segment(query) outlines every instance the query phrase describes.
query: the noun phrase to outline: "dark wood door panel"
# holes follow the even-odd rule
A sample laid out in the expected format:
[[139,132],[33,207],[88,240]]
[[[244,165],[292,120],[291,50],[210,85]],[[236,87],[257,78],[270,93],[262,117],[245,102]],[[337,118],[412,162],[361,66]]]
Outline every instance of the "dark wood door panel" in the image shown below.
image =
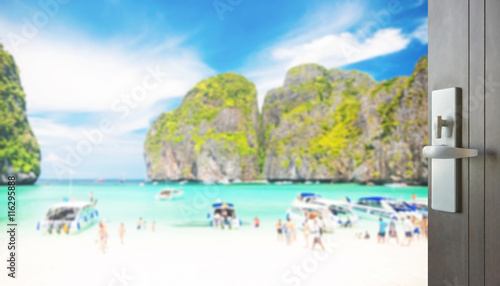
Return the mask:
[[486,90],[485,97],[485,125],[486,129],[485,144],[485,149],[486,153],[485,160],[485,256],[485,285],[500,285],[500,1],[496,0],[486,0],[486,7],[485,27],[486,35],[486,52],[485,75]]
[[484,85],[485,43],[484,39],[485,35],[484,25],[485,7],[484,0],[470,0],[470,28],[469,39],[470,54],[469,58],[470,68],[470,75],[469,82],[470,88],[468,121],[470,126],[469,130],[470,134],[469,147],[478,149],[480,154],[476,157],[468,159],[469,163],[469,285],[473,285],[484,286],[484,260],[485,248],[484,239],[485,232],[484,228],[485,210],[485,187],[484,148],[485,128],[484,121],[485,107],[484,103],[485,90]]
[[[441,0],[437,1],[429,1],[429,91],[451,87],[462,87],[462,97],[463,112],[468,115],[469,89],[469,21],[469,3],[465,1]],[[468,184],[468,162],[464,162],[461,167],[463,176],[458,188],[462,189],[459,199],[459,205],[460,213],[452,214],[429,210],[429,285],[455,285],[468,285]],[[468,120],[464,120],[462,127],[462,145],[468,144],[469,132],[469,125]],[[429,198],[433,191],[429,186]],[[432,108],[431,103],[429,95],[429,108]],[[428,122],[433,122],[431,117]]]

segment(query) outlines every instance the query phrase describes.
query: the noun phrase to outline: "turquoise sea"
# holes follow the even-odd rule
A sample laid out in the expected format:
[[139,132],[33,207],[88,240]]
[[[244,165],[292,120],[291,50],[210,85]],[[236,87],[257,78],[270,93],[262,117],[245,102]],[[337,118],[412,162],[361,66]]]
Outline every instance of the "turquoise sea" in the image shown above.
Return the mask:
[[[411,199],[412,194],[427,198],[427,187],[414,187],[396,188],[385,186],[366,186],[355,184],[245,184],[219,185],[187,184],[181,186],[177,184],[146,184],[140,187],[140,181],[129,181],[122,183],[115,180],[101,183],[95,183],[91,181],[73,181],[70,187],[69,182],[53,181],[42,181],[32,186],[18,186],[16,194],[16,219],[21,230],[25,233],[35,232],[36,224],[44,215],[49,206],[69,197],[75,200],[89,200],[90,191],[98,201],[97,208],[101,217],[113,224],[124,222],[128,224],[135,223],[140,216],[148,222],[156,221],[158,223],[181,227],[206,226],[207,222],[206,216],[216,199],[235,204],[237,214],[247,226],[257,215],[264,224],[273,224],[278,219],[283,219],[292,201],[299,192],[314,192],[331,199],[343,199],[347,196],[353,200],[366,196],[382,196],[399,199]],[[184,191],[184,197],[173,201],[158,201],[154,198],[158,191],[166,187],[181,187]],[[0,202],[3,215],[0,218],[0,222],[5,222],[7,218],[7,186],[2,186],[5,190],[4,195],[0,197]]]

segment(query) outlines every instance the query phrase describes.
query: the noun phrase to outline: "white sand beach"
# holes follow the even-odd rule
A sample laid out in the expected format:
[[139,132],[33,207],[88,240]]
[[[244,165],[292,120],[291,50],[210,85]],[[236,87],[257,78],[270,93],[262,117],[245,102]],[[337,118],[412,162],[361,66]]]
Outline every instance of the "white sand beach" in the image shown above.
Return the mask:
[[[408,247],[398,246],[394,240],[386,244],[377,244],[375,234],[377,225],[370,225],[371,238],[367,240],[356,239],[355,232],[364,231],[366,228],[339,229],[333,234],[324,234],[323,239],[328,251],[306,249],[302,231],[297,232],[297,241],[291,246],[278,242],[272,223],[266,223],[259,230],[247,226],[237,230],[217,230],[209,228],[179,228],[157,225],[157,231],[132,229],[132,222],[127,224],[127,232],[124,246],[119,243],[118,224],[109,223],[110,235],[107,254],[101,253],[95,241],[97,237],[97,226],[77,235],[32,235],[25,237],[20,232],[17,279],[6,278],[6,269],[2,269],[1,285],[43,286],[74,285],[146,285],[150,286],[165,285],[358,285],[427,285],[427,240],[422,238]],[[402,232],[398,233],[402,240]]]

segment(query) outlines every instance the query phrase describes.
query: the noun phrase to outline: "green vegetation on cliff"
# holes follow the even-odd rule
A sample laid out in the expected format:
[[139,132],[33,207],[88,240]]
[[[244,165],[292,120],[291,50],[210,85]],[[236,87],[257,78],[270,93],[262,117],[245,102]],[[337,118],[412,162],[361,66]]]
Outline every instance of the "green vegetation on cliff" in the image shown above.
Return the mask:
[[[254,157],[257,163],[258,144],[257,133],[258,116],[255,85],[242,76],[232,73],[224,73],[201,81],[187,93],[179,107],[171,112],[162,114],[155,122],[153,128],[155,132],[149,131],[145,144],[146,154],[155,162],[159,162],[160,158],[154,158],[161,155],[160,150],[167,141],[174,146],[184,144],[186,139],[194,144],[194,154],[198,155],[210,140],[214,142],[219,152],[236,156],[242,159],[241,166],[244,172],[249,167],[243,158]],[[153,169],[159,167],[153,163]]]
[[[377,181],[382,180],[391,181],[394,177],[410,181],[424,180],[424,171],[414,171],[423,167],[420,157],[414,156],[418,146],[427,139],[426,129],[427,57],[423,56],[416,65],[413,74],[408,77],[399,77],[377,83],[367,74],[357,71],[328,70],[315,64],[306,64],[291,69],[287,74],[284,86],[270,91],[266,97],[263,108],[262,139],[265,150],[264,177],[274,179],[333,179],[350,180],[354,177],[353,171],[362,165],[366,167],[362,172],[366,174],[365,179]],[[385,161],[384,154],[390,154],[394,152],[403,152],[406,156],[401,156],[391,163]],[[397,169],[397,164],[403,164],[402,173]],[[388,155],[389,162],[393,155]]]
[[147,136],[145,144],[145,154],[149,177],[154,180],[207,179],[233,179],[252,180],[260,177],[273,180],[322,180],[372,182],[403,181],[413,183],[424,183],[426,179],[426,164],[420,155],[420,147],[427,139],[427,57],[423,57],[418,62],[412,75],[376,82],[370,75],[357,71],[329,70],[317,64],[305,64],[289,69],[283,86],[272,90],[266,96],[261,115],[257,110],[255,86],[242,76],[231,73],[222,74],[202,81],[189,91],[178,108],[171,112],[162,114],[154,123]]
[[[0,150],[0,172],[4,177],[7,173],[12,174],[17,174],[21,173],[28,174],[32,172],[35,176],[32,180],[33,182],[40,173],[40,149],[27,120],[25,105],[25,95],[20,82],[18,69],[12,57],[0,46]],[[29,179],[26,182],[31,183]]]

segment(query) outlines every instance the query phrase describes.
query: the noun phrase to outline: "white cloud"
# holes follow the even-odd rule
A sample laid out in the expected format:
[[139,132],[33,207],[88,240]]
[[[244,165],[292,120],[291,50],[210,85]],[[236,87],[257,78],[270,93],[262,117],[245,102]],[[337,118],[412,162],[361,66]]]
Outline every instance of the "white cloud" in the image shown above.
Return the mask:
[[141,85],[149,69],[158,69],[168,74],[154,90],[149,91],[146,99],[139,104],[146,110],[162,99],[181,96],[197,82],[214,72],[203,63],[195,52],[187,48],[181,48],[182,38],[175,38],[169,41],[136,49],[127,48],[128,39],[115,39],[109,43],[87,38],[74,32],[69,35],[54,35],[47,32],[40,32],[26,43],[18,46],[11,44],[11,31],[21,31],[15,24],[0,21],[0,34],[8,51],[12,53],[20,70],[22,83],[29,100],[27,106],[29,112],[62,111],[82,111],[89,112],[110,110],[112,103],[124,94],[130,93],[137,85]]
[[423,44],[427,44],[428,42],[428,20],[426,17],[422,22],[414,31],[411,35],[412,37],[417,39],[418,40]]
[[259,99],[259,104],[262,105],[265,95],[270,88],[275,88],[282,85],[286,71],[291,67],[306,63],[318,63],[328,68],[339,67],[384,55],[390,54],[405,49],[412,39],[402,33],[401,29],[388,28],[386,29],[381,29],[368,38],[361,39],[354,33],[348,33],[348,32],[326,35],[307,41],[293,45],[288,44],[292,41],[288,41],[276,45],[269,49],[264,50],[259,56],[262,60],[256,64],[248,68],[248,72],[249,78],[255,82],[258,89]]
[[[195,50],[183,46],[184,36],[173,36],[160,43],[152,45],[144,44],[144,34],[134,38],[117,38],[107,41],[97,40],[67,29],[53,26],[49,29],[41,29],[35,36],[18,46],[9,41],[14,33],[21,35],[22,25],[0,19],[0,35],[2,44],[13,56],[20,70],[21,81],[27,97],[27,107],[30,123],[42,149],[42,177],[49,178],[58,177],[53,164],[66,162],[68,155],[68,148],[76,150],[81,142],[87,140],[82,131],[97,130],[101,119],[108,118],[112,121],[114,127],[112,132],[105,135],[102,142],[93,146],[91,154],[83,156],[81,162],[74,169],[77,177],[83,178],[96,177],[116,177],[121,172],[128,169],[131,176],[136,178],[145,176],[145,171],[142,152],[144,134],[133,131],[149,128],[151,121],[164,111],[165,104],[159,104],[166,99],[182,96],[199,81],[213,74],[213,70],[200,59]],[[92,120],[78,119],[78,113],[92,114]],[[61,114],[76,114],[65,121]],[[136,93],[137,97],[130,102],[131,94]],[[116,164],[115,168],[102,167],[112,164]],[[146,95],[142,96],[141,90],[146,90]],[[154,80],[155,73],[160,80]]]
[[273,50],[272,59],[279,61],[286,61],[290,67],[306,63],[319,63],[328,67],[335,67],[361,61],[383,55],[388,54],[404,49],[410,41],[410,40],[403,35],[399,29],[384,29],[376,32],[371,38],[360,40],[354,35],[350,33],[342,33],[338,35],[328,35],[303,44],[291,47],[278,47]]

